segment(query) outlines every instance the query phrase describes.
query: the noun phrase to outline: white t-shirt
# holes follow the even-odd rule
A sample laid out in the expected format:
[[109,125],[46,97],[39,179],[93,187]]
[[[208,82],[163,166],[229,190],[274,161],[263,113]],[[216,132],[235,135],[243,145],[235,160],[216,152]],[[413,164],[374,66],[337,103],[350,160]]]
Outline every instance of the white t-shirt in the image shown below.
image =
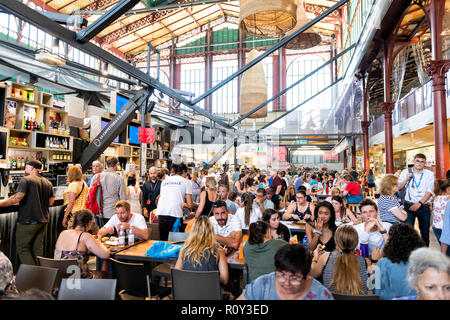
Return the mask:
[[210,220],[214,228],[215,235],[216,234],[225,237],[227,237],[231,232],[236,231],[242,231],[240,219],[235,216],[236,215],[228,214],[227,218],[227,222],[224,227],[219,226],[219,225],[214,216],[209,217]]
[[[424,169],[422,173],[418,174],[413,171],[414,177],[410,182],[406,193],[405,200],[414,203],[416,203],[421,200],[426,193],[429,192],[433,195],[434,187],[434,174],[430,170]],[[404,169],[401,173],[399,179],[399,184],[407,179],[407,175],[409,174],[408,169]],[[427,203],[432,201],[432,197],[426,202]]]
[[[145,219],[142,215],[138,214],[132,214],[130,221],[128,222],[130,225],[140,229],[146,229],[147,225]],[[117,214],[114,214],[104,226],[104,228],[108,228],[113,225],[117,233],[119,232],[118,226],[121,222],[117,216]],[[138,239],[141,239],[136,235],[134,236]]]
[[170,176],[164,179],[161,184],[160,199],[159,199],[157,208],[156,215],[161,215],[170,216],[178,218],[183,218],[183,211],[184,197],[188,194],[192,194],[192,186],[191,182],[183,177],[178,175],[173,175],[175,176]]
[[[238,208],[235,214],[235,216],[239,218],[242,228],[247,230],[249,227],[249,225],[245,225],[245,207],[240,207],[242,208]],[[249,222],[250,224],[255,222],[259,220],[258,219],[262,218],[262,216],[261,212],[259,208],[252,208],[251,212],[250,213],[250,220]]]
[[[364,230],[364,226],[365,226],[364,222],[353,226],[356,230],[358,232],[359,242],[357,248],[358,249],[360,249],[360,244],[368,244],[369,252],[370,256],[372,253],[376,246],[377,247],[381,249],[384,248],[385,243],[382,235],[378,230],[374,232],[368,233]],[[381,222],[381,223],[388,233],[391,226],[391,224],[387,222]]]

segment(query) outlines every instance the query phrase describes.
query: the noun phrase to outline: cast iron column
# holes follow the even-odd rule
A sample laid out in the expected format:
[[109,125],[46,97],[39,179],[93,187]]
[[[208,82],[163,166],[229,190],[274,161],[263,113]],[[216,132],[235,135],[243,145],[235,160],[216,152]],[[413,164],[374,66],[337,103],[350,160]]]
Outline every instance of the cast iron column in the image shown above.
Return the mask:
[[369,135],[368,130],[370,125],[370,121],[368,121],[368,98],[367,94],[368,86],[366,82],[366,77],[362,77],[363,95],[363,120],[361,121],[361,125],[363,133],[363,140],[364,162],[364,172],[367,174],[370,168],[369,153]]
[[392,68],[392,57],[394,43],[390,42],[386,42],[383,44],[384,54],[384,61],[383,65],[384,79],[384,101],[382,104],[382,109],[384,114],[385,120],[385,162],[386,174],[394,174],[393,149],[392,119],[392,112],[394,108],[394,103],[391,102],[390,85],[390,79]]
[[442,49],[442,25],[445,8],[445,0],[431,0],[429,13],[432,43],[432,59],[429,64],[427,70],[429,76],[432,77],[433,104],[434,112],[434,129],[435,151],[436,179],[445,179],[447,170],[450,169],[449,150],[449,144],[447,132],[446,92],[445,87],[445,75],[450,66],[450,60],[443,60]]

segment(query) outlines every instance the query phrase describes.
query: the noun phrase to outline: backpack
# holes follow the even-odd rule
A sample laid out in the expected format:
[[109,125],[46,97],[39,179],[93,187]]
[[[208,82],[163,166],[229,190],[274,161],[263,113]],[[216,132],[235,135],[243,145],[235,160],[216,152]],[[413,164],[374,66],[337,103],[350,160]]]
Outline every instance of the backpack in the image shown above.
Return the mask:
[[[98,215],[103,218],[102,193],[102,187],[100,181],[100,176],[99,174],[96,182],[95,182],[89,190],[87,195],[85,207],[91,211],[94,215]],[[99,192],[99,201],[97,201],[97,195]]]

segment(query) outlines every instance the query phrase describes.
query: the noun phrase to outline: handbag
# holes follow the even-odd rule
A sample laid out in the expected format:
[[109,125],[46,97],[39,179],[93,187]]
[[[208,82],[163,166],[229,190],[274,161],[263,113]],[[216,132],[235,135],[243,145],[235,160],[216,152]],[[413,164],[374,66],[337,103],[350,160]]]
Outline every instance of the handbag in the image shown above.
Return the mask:
[[[58,222],[58,230],[60,233],[63,229],[62,222],[64,217],[65,211],[67,207],[67,204],[66,204],[62,206],[59,213]],[[81,190],[77,196],[76,197],[74,201],[76,201],[82,193],[84,189],[85,184],[83,181],[83,185]],[[72,216],[72,212],[68,214],[67,221],[67,225],[69,229],[69,221],[71,220]]]
[[[398,200],[401,206],[402,204],[402,207],[405,203],[405,199],[407,191],[409,187],[410,182],[412,179],[412,177],[411,177],[406,184],[402,189],[398,191]],[[410,167],[408,170],[408,173],[412,173],[412,169]]]

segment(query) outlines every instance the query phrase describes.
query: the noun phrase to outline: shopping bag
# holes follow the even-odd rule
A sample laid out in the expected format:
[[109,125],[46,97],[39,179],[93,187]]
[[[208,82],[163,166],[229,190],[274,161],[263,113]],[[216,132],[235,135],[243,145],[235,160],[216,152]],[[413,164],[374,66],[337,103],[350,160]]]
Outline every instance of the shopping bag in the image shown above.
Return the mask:
[[146,255],[152,258],[166,259],[169,258],[177,258],[181,249],[183,245],[184,244],[170,244],[166,242],[162,241],[156,241],[145,254]]

